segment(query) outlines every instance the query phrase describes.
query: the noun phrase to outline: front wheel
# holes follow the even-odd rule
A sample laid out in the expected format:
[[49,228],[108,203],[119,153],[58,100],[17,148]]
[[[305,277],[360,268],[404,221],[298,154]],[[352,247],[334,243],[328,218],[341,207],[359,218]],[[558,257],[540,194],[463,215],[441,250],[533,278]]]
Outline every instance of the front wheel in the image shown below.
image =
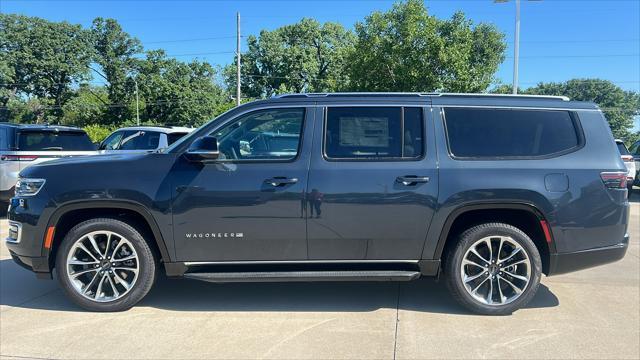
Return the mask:
[[128,309],[141,300],[151,288],[156,275],[156,264],[153,254],[146,241],[135,228],[120,220],[109,218],[96,218],[78,224],[67,233],[57,253],[56,262],[57,277],[63,289],[69,298],[81,307],[93,311],[120,311]]
[[502,223],[488,223],[472,227],[461,234],[455,247],[448,255],[445,266],[448,287],[454,298],[464,306],[474,312],[487,315],[502,315],[509,314],[527,304],[534,296],[539,285],[542,271],[540,255],[534,243],[526,234],[516,227]]

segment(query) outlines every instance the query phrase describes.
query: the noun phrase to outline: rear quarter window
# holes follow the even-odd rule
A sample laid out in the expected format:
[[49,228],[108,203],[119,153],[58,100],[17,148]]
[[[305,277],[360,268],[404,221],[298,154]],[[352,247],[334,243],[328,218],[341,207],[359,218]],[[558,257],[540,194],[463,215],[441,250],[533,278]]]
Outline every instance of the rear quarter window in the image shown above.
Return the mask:
[[445,108],[445,121],[450,153],[454,158],[531,158],[546,157],[560,154],[571,151],[581,146],[581,135],[576,118],[569,111],[557,110],[499,109],[463,108]]
[[18,150],[23,151],[90,151],[95,150],[95,147],[86,133],[82,132],[58,131],[21,131],[18,136]]

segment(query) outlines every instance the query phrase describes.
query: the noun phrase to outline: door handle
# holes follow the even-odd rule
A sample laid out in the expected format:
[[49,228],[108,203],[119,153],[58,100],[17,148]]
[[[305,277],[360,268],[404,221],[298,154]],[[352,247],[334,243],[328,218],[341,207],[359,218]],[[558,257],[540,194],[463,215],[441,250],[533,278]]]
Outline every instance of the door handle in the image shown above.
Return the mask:
[[276,177],[268,179],[264,182],[274,187],[282,186],[292,184],[294,184],[298,182],[297,178]]
[[414,184],[421,183],[428,183],[430,179],[429,177],[425,176],[419,176],[410,175],[406,176],[400,176],[396,178],[396,182],[397,182],[405,186],[416,185]]

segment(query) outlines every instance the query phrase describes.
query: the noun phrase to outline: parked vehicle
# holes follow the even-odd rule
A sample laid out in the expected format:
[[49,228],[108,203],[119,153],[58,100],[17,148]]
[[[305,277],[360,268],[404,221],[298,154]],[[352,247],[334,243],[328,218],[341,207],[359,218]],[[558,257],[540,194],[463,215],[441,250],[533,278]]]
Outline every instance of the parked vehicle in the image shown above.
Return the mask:
[[526,305],[536,294],[542,274],[555,275],[616,261],[624,256],[628,246],[627,172],[603,114],[595,104],[545,96],[521,96],[391,93],[289,94],[236,107],[181,139],[164,151],[123,157],[116,155],[58,160],[25,169],[8,213],[10,228],[7,245],[14,260],[44,278],[51,278],[52,268],[67,296],[84,308],[97,311],[117,311],[132,307],[146,295],[160,271],[167,275],[213,282],[260,281],[405,281],[442,274],[454,298],[472,311],[485,314],[507,314]]
[[637,141],[630,147],[629,151],[633,157],[634,159],[634,163],[636,171],[634,182],[634,185],[639,186],[640,186],[640,140],[638,141]]
[[32,125],[5,123],[0,123],[0,202],[4,204],[12,197],[19,172],[29,166],[43,162],[63,157],[96,154],[95,147],[91,142],[84,130],[78,128],[53,125]]
[[636,165],[634,161],[634,157],[631,154],[622,140],[616,139],[615,141],[619,151],[622,159],[627,169],[627,187],[630,193],[632,190],[636,175]]
[[157,151],[155,150],[166,148],[182,137],[194,130],[193,128],[181,127],[143,126],[137,127],[129,127],[118,129],[107,137],[104,141],[99,144],[98,148],[102,154],[109,153],[135,153]]

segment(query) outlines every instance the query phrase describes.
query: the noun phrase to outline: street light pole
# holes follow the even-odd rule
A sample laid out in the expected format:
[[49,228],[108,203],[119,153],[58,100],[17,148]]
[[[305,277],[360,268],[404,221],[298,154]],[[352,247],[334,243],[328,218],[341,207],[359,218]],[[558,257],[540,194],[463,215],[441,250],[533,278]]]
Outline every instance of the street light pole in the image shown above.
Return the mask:
[[514,49],[514,57],[513,80],[513,86],[512,93],[517,95],[518,87],[518,77],[519,49],[520,27],[520,0],[515,0],[516,4],[515,30]]

